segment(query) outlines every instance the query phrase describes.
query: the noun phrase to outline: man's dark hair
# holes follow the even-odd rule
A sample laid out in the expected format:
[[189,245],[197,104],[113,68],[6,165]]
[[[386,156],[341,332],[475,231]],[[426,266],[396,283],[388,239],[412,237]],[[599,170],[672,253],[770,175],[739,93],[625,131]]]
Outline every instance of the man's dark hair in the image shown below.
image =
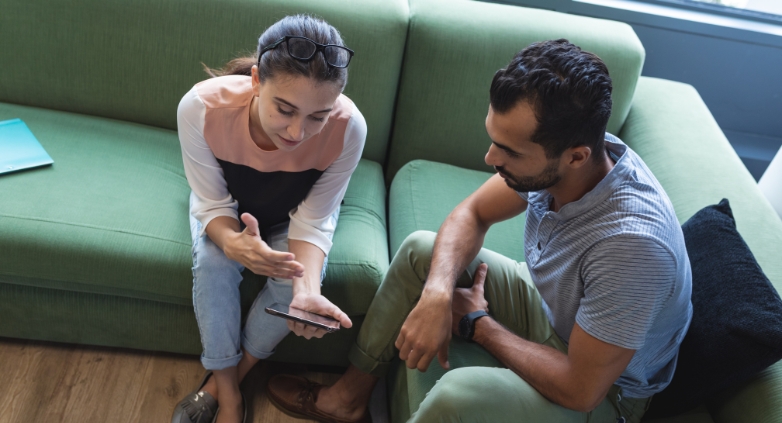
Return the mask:
[[566,149],[578,146],[590,146],[594,160],[602,160],[606,126],[611,113],[612,101],[611,96],[612,84],[606,65],[597,55],[582,50],[565,39],[560,39],[531,44],[515,55],[508,67],[496,72],[490,87],[490,104],[494,111],[501,114],[508,112],[521,101],[528,101],[534,110],[538,126],[531,140],[541,145],[549,159],[560,157]]

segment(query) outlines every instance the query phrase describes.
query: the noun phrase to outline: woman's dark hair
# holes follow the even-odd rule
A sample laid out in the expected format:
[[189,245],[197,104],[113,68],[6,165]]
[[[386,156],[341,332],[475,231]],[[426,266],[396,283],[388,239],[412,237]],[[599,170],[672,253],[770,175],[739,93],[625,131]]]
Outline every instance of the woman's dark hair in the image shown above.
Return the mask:
[[[259,37],[258,46],[254,55],[250,57],[241,57],[231,60],[221,69],[212,69],[204,66],[206,72],[212,77],[228,75],[251,75],[251,69],[258,61],[258,54],[262,49],[287,35],[294,36],[303,36],[321,44],[332,44],[340,46],[345,46],[340,33],[324,20],[307,15],[302,14],[285,17],[271,26]],[[320,51],[310,61],[306,62],[294,58],[286,52],[287,46],[285,42],[276,48],[265,52],[261,58],[259,73],[261,82],[280,74],[291,76],[303,76],[314,79],[319,82],[332,82],[338,84],[342,90],[347,83],[347,68],[336,68],[328,65]]]
[[602,160],[606,126],[611,114],[612,102],[612,83],[606,65],[597,55],[584,51],[564,39],[559,39],[532,44],[516,54],[507,68],[497,71],[491,84],[490,93],[490,103],[493,110],[501,114],[508,112],[521,101],[527,101],[533,108],[538,124],[531,141],[542,145],[548,159],[558,158],[569,148],[580,146],[590,146],[594,160]]

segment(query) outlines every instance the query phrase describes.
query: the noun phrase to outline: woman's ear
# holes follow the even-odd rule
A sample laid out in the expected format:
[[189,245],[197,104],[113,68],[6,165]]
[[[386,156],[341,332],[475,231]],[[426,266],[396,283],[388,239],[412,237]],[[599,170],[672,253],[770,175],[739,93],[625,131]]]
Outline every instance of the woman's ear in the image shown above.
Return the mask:
[[252,90],[254,95],[256,96],[260,96],[260,88],[261,84],[260,80],[259,71],[257,65],[255,65],[251,68],[251,72]]

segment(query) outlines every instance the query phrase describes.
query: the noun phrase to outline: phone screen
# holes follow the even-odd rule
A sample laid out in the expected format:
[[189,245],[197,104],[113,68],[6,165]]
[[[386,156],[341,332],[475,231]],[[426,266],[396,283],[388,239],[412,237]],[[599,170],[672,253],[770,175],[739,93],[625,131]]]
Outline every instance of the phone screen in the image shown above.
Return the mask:
[[331,332],[338,330],[340,327],[340,322],[330,317],[324,316],[279,303],[275,303],[266,308],[266,312],[273,315],[307,324],[321,328]]

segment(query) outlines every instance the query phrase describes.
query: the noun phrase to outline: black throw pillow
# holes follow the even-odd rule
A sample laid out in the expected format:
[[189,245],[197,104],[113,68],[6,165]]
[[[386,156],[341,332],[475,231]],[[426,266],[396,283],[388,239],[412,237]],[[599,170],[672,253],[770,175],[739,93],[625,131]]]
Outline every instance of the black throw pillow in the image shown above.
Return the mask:
[[660,393],[654,396],[646,416],[651,418],[673,416],[703,404],[706,400],[724,390],[744,381],[782,358],[782,300],[757,263],[753,255],[737,230],[728,199],[723,199],[719,204],[706,207],[689,219],[682,227],[692,270],[692,293],[693,315],[692,322],[680,348],[677,366],[671,384]]

